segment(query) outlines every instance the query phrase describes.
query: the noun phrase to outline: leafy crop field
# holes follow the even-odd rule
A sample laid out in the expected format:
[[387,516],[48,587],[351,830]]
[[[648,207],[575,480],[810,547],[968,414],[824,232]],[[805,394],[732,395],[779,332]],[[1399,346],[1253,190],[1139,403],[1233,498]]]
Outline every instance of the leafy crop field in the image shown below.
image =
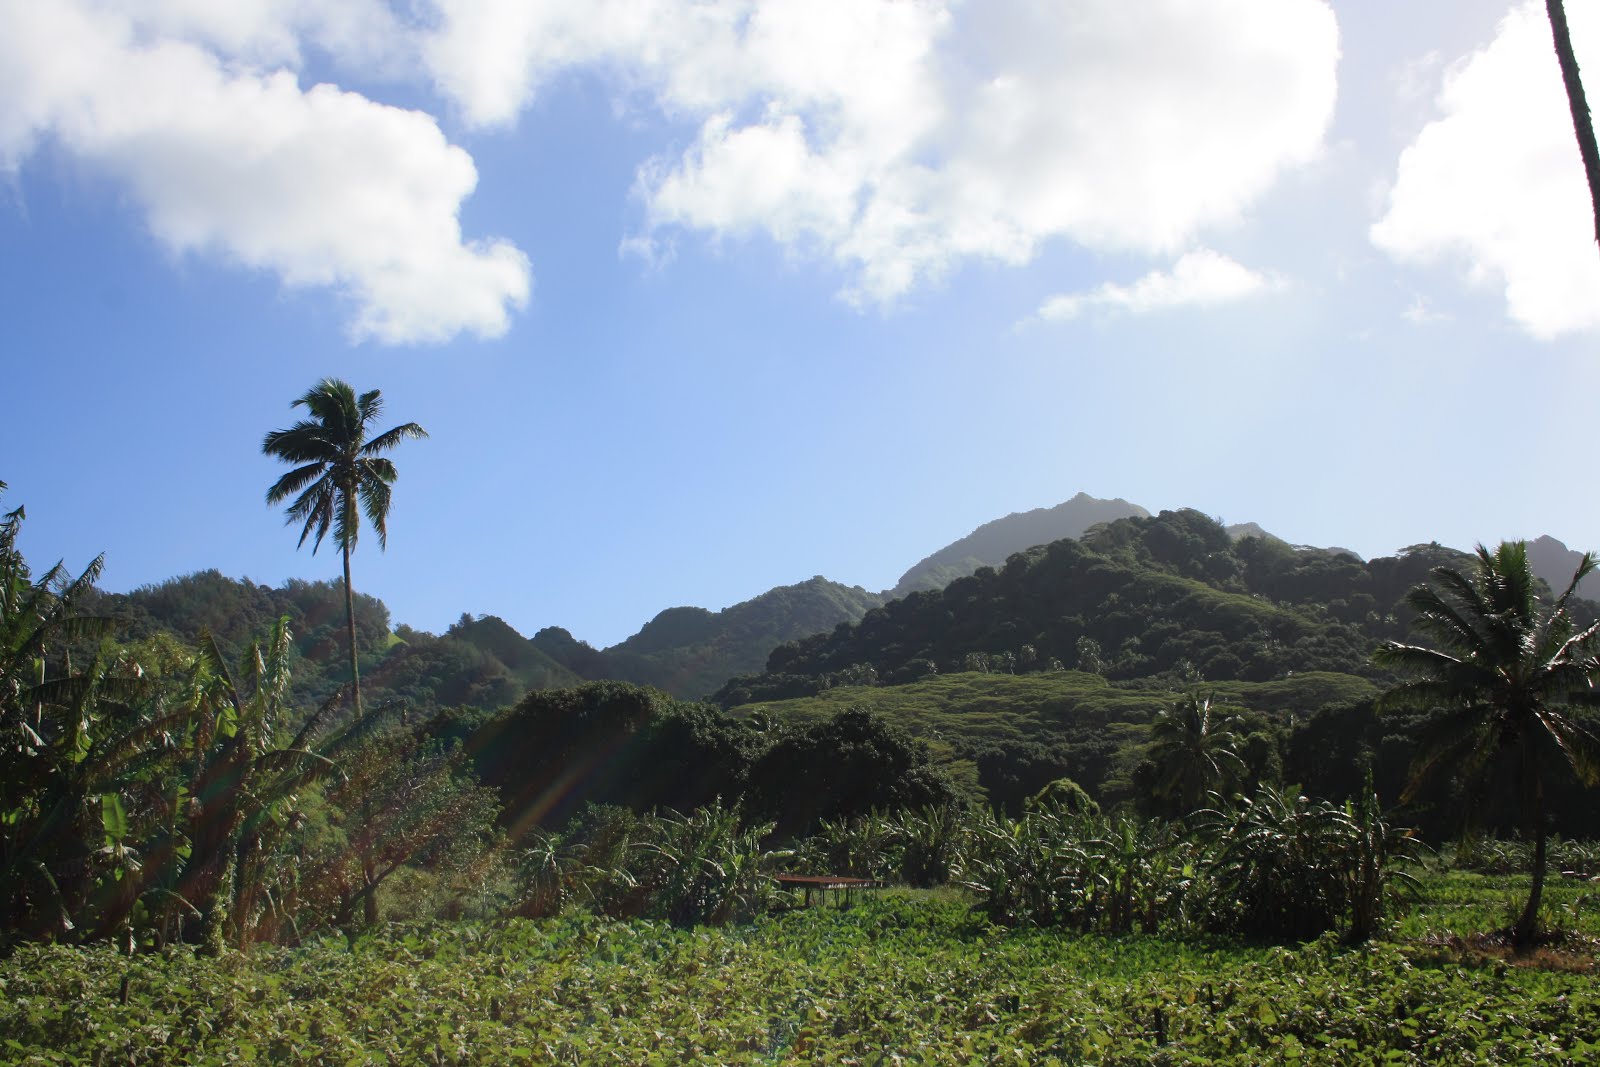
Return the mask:
[[[389,930],[349,945],[339,939],[209,959],[182,948],[128,958],[105,945],[86,948],[24,946],[0,966],[0,1061],[21,1064],[209,1064],[254,1063],[411,1064],[967,1064],[1220,1064],[1593,1063],[1600,1057],[1600,986],[1593,974],[1451,960],[1418,941],[1345,948],[1329,939],[1288,949],[1143,937],[1110,938],[989,927],[954,893],[888,893],[848,909],[831,906],[793,910],[744,925],[694,929],[584,917]],[[1427,904],[1405,922],[1437,936],[1457,918],[1498,920],[1495,883],[1453,878],[1433,882]],[[1555,904],[1595,925],[1575,889]]]

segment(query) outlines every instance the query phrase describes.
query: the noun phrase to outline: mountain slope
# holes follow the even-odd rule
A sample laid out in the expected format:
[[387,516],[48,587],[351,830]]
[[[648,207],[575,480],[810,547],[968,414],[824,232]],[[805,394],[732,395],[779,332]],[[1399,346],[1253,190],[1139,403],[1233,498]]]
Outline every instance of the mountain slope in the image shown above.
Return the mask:
[[1012,514],[984,524],[968,535],[933,553],[908,570],[884,597],[889,600],[902,598],[913,592],[942,588],[954,580],[971,574],[982,566],[999,566],[1014,553],[1064,538],[1078,538],[1095,525],[1133,516],[1149,517],[1146,509],[1122,499],[1103,500],[1081,493],[1055,507]]
[[634,635],[604,650],[597,650],[555,627],[540,630],[531,643],[541,652],[570,671],[591,679],[612,679],[653,686],[678,697],[697,699],[715,690],[733,676],[760,671],[772,649],[788,641],[833,630],[839,624],[859,621],[868,610],[882,605],[882,597],[859,587],[848,587],[817,575],[807,581],[777,588],[717,612],[697,607],[673,607],[660,612]]
[[[1568,548],[1563,542],[1547,535],[1528,542],[1528,551],[1530,563],[1535,573],[1546,581],[1557,594],[1565,589],[1582,558],[1582,552]],[[1578,586],[1578,595],[1590,600],[1600,600],[1600,570],[1592,573]]]
[[815,692],[832,685],[909,682],[931,673],[978,670],[1030,672],[1066,666],[1120,680],[1197,672],[1207,680],[1269,680],[1305,670],[1371,675],[1370,651],[1381,638],[1405,636],[1402,596],[1437,564],[1461,565],[1467,557],[1434,544],[1364,563],[1352,556],[1298,551],[1277,539],[1249,538],[1234,542],[1223,527],[1197,511],[1181,511],[1113,521],[1080,540],[1065,539],[1016,554],[999,570],[986,567],[939,590],[917,593],[869,612],[860,623],[775,648],[763,676],[737,680],[717,695],[724,706]]
[[[839,686],[808,697],[748,704],[731,710],[740,717],[761,716],[773,721],[819,721],[853,706],[868,709],[926,742],[952,779],[970,782],[993,802],[1012,810],[1054,778],[1069,777],[1102,801],[1128,800],[1134,771],[1152,718],[1175,699],[1170,689],[1141,682],[1112,683],[1097,675],[1070,670],[1027,674],[963,673],[937,675],[894,687]],[[1255,717],[1255,722],[1284,722],[1318,709],[1370,703],[1379,690],[1371,681],[1349,675],[1309,672],[1270,682],[1221,681],[1204,689],[1219,706]]]
[[556,660],[497,616],[482,616],[475,619],[463,619],[448,630],[446,636],[469,644],[492,657],[505,668],[508,674],[528,689],[558,688],[582,684],[584,677]]

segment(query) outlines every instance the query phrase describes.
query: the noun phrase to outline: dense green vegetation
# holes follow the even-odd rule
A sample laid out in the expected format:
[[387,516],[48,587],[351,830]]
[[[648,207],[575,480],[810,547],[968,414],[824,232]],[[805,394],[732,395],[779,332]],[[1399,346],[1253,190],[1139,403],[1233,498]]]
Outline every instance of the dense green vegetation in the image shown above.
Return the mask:
[[899,684],[931,674],[971,670],[1023,673],[1066,667],[1121,680],[1149,677],[1270,680],[1307,670],[1376,676],[1369,654],[1378,640],[1406,636],[1405,594],[1440,564],[1461,565],[1468,557],[1436,545],[1415,546],[1399,555],[1364,562],[1351,555],[1293,548],[1277,540],[1251,537],[1236,542],[1221,524],[1195,511],[1118,520],[1093,529],[1080,540],[1061,540],[1013,555],[1001,569],[984,568],[939,590],[916,593],[867,613],[861,622],[774,649],[762,676],[732,680],[716,697],[725,706],[813,693],[834,684]]
[[945,805],[957,799],[952,784],[932,765],[928,749],[880,717],[851,708],[824,718],[783,723],[755,718],[734,719],[707,705],[680,702],[655,690],[618,682],[600,682],[569,689],[532,693],[515,707],[493,715],[443,716],[428,727],[438,736],[463,742],[481,781],[499,790],[505,804],[502,819],[516,839],[530,828],[559,826],[587,805],[614,805],[639,812],[663,807],[687,812],[721,799],[742,805],[752,818],[772,820],[786,836],[807,831],[821,818],[839,818],[877,808],[908,808]]
[[883,598],[862,588],[845,586],[818,576],[803,582],[777,588],[717,612],[695,607],[670,608],[658,614],[636,634],[605,650],[596,650],[557,627],[540,630],[531,641],[535,647],[572,672],[588,680],[614,679],[652,686],[682,698],[701,699],[733,676],[760,670],[773,646],[860,619],[868,610],[883,604]]
[[[737,674],[759,670],[775,645],[860,618],[882,600],[864,590],[813,578],[714,613],[695,608],[668,609],[631,638],[606,649],[596,649],[556,626],[526,638],[497,616],[465,614],[442,634],[431,634],[403,624],[393,626],[383,602],[357,592],[354,599],[363,690],[374,701],[397,699],[423,710],[467,705],[487,709],[510,706],[531,690],[573,686],[589,680],[627,680],[687,699],[703,697]],[[290,580],[277,588],[229,578],[211,569],[120,594],[91,593],[93,610],[118,618],[123,635],[147,638],[163,631],[192,642],[203,629],[235,651],[287,615],[296,638],[296,691],[306,702],[322,699],[350,675],[345,650],[343,591],[337,583]]]
[[1438,765],[1454,763],[1475,777],[1492,760],[1509,754],[1514,764],[1526,837],[1534,843],[1529,897],[1515,931],[1520,945],[1535,941],[1546,866],[1545,782],[1562,766],[1587,785],[1600,784],[1600,734],[1579,709],[1600,706],[1592,682],[1598,666],[1594,646],[1600,627],[1579,628],[1568,607],[1574,591],[1597,566],[1594,556],[1583,556],[1568,586],[1547,606],[1540,602],[1525,543],[1504,543],[1494,552],[1480,546],[1475,574],[1439,569],[1431,582],[1412,591],[1406,600],[1416,613],[1415,627],[1432,640],[1428,646],[1386,642],[1375,652],[1376,663],[1403,671],[1409,676],[1385,695],[1384,704],[1442,711],[1425,728],[1413,775],[1412,792]]
[[[853,706],[869,709],[928,743],[950,775],[1015,814],[1025,799],[1056,778],[1070,777],[1107,804],[1131,801],[1151,722],[1177,695],[1163,683],[1110,682],[1100,676],[1072,670],[1028,674],[976,673],[940,674],[898,686],[836,686],[809,697],[749,704],[734,709],[735,713],[779,720],[814,720]],[[1270,682],[1224,681],[1205,686],[1214,700],[1239,712],[1263,748],[1256,754],[1263,773],[1295,754],[1298,730],[1291,724],[1321,722],[1309,709],[1333,709],[1326,714],[1359,719],[1362,707],[1369,713],[1379,688],[1370,680],[1347,675],[1308,673]],[[1347,737],[1350,747],[1317,766],[1313,784],[1320,795],[1347,795],[1361,783],[1361,762],[1371,754],[1361,738]],[[1350,735],[1359,733],[1360,723],[1350,726]]]
[[[205,572],[116,597],[93,589],[99,566],[34,576],[16,546],[20,509],[0,527],[0,952],[0,1042],[17,1062],[417,1061],[838,1062],[1260,1062],[1512,1062],[1559,1052],[1577,1063],[1600,1042],[1590,1002],[1548,969],[1594,969],[1592,900],[1577,880],[1600,875],[1596,852],[1549,835],[1600,836],[1591,793],[1600,747],[1590,710],[1600,666],[1595,606],[1539,584],[1520,544],[1469,557],[1430,545],[1374,562],[1230,533],[1193,511],[1119,520],[889,605],[819,579],[719,613],[675,608],[616,649],[598,651],[555,629],[526,639],[498,618],[466,616],[439,637],[390,624],[381,603],[329,582],[258,586]],[[855,908],[796,910],[777,873],[856,877],[928,890]],[[353,496],[314,458],[279,482],[280,496],[333,486],[293,514],[308,536],[354,528]],[[665,672],[690,692],[751,650],[844,616],[846,622],[771,650],[765,673],[732,680],[711,705],[614,677]],[[1496,1013],[1539,1021],[1539,1033],[1505,1026]],[[1520,830],[1512,844],[1471,835]],[[392,466],[370,472],[386,494]],[[364,513],[382,531],[382,499]]]
[[[491,1064],[546,1063],[956,1063],[1253,1064],[1589,1063],[1600,1050],[1600,991],[1591,975],[1444,959],[1428,948],[1375,944],[1350,950],[1322,940],[1293,950],[1135,935],[1063,937],[1050,931],[997,929],[982,922],[957,897],[891,895],[848,909],[815,906],[731,927],[685,929],[658,922],[576,918],[390,929],[350,944],[339,938],[211,961],[181,947],[129,959],[108,947],[30,946],[0,965],[0,1047],[7,1062],[169,1064],[276,1062]],[[1443,942],[1463,886],[1453,879],[1414,918]],[[1493,898],[1489,885],[1467,895]]]

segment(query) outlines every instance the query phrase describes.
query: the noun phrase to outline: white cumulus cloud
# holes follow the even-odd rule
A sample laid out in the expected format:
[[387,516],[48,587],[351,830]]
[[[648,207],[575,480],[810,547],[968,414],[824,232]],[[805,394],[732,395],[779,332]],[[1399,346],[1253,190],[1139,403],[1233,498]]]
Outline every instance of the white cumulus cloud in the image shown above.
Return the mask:
[[373,58],[385,49],[381,34],[397,32],[382,5],[369,2],[211,5],[192,0],[138,0],[116,4],[77,0],[0,2],[0,167],[18,169],[45,137],[126,185],[155,236],[174,250],[206,255],[273,272],[289,286],[329,286],[352,301],[352,335],[392,343],[440,341],[464,331],[492,338],[506,331],[511,310],[525,304],[531,280],[526,256],[506,241],[464,241],[459,224],[460,205],[476,186],[477,172],[469,155],[448,142],[433,117],[392,107],[330,85],[302,88],[291,68],[256,65],[295,62],[302,40],[348,56]]
[[1039,309],[1036,318],[1047,321],[1069,320],[1092,311],[1117,311],[1139,314],[1185,307],[1206,307],[1235,301],[1281,286],[1280,282],[1245,267],[1229,257],[1208,249],[1198,249],[1185,254],[1174,265],[1171,271],[1152,271],[1129,285],[1106,283],[1086,292],[1059,295],[1046,300]]
[[1063,238],[1092,247],[1166,255],[1189,245],[1204,228],[1233,221],[1286,170],[1316,157],[1334,107],[1339,43],[1334,13],[1324,0],[981,0],[547,0],[434,0],[437,27],[422,49],[435,84],[471,123],[509,124],[546,83],[571,67],[598,67],[672,117],[701,125],[693,144],[643,164],[638,182],[649,229],[755,234],[828,256],[849,274],[848,296],[887,303],[967,259],[1022,264],[1048,239]]
[[[1449,68],[1436,101],[1442,116],[1425,127],[1400,158],[1386,213],[1371,229],[1372,241],[1399,261],[1425,263],[1442,260],[1462,262],[1474,283],[1503,287],[1508,315],[1531,335],[1543,339],[1600,328],[1600,253],[1593,235],[1594,218],[1543,3],[1527,0],[1506,15],[1492,43]],[[1585,72],[1600,71],[1600,4],[1566,5],[1578,62]]]

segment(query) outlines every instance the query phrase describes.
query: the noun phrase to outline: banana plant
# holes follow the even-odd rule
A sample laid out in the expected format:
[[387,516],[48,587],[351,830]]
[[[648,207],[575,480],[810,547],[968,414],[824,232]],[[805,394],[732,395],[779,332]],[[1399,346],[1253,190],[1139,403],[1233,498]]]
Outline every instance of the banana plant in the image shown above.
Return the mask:
[[101,854],[92,842],[100,838],[107,794],[120,803],[111,783],[119,760],[144,735],[128,709],[142,687],[137,668],[102,646],[114,627],[113,619],[83,613],[81,605],[101,573],[103,556],[75,577],[59,562],[35,581],[16,543],[25,513],[20,507],[0,517],[0,906],[8,936],[65,937],[77,931],[104,855],[112,855],[119,864],[129,859],[120,836],[112,854]]
[[162,880],[155,885],[174,906],[164,909],[161,924],[183,923],[183,915],[198,915],[206,944],[216,951],[228,942],[244,944],[285,914],[281,893],[291,888],[292,864],[287,863],[285,848],[302,791],[339,771],[339,760],[368,738],[390,709],[382,706],[335,727],[331,724],[345,694],[336,691],[286,743],[291,640],[286,617],[278,621],[267,640],[249,646],[236,681],[212,635],[204,632],[180,704],[188,713],[188,728],[182,746],[187,770],[172,839],[166,843]]

